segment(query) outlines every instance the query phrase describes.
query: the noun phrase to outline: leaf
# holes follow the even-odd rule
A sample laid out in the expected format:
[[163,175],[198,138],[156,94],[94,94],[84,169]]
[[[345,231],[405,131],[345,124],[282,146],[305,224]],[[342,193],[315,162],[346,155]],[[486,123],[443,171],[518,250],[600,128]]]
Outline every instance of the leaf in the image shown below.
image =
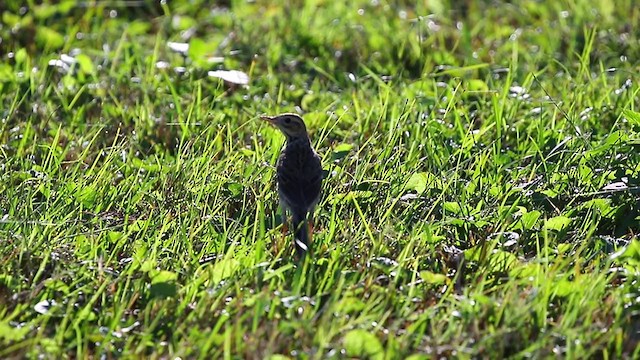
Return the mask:
[[39,44],[39,45],[48,49],[54,49],[59,48],[63,46],[65,42],[63,35],[52,29],[44,26],[38,26],[36,32],[36,40]]
[[149,290],[151,297],[158,298],[167,298],[174,297],[177,293],[177,288],[175,283],[169,282],[161,282],[150,285]]
[[459,203],[457,202],[444,202],[443,205],[443,210],[444,210],[449,213],[458,214],[461,212],[461,207]]
[[165,270],[161,270],[156,272],[151,272],[152,281],[152,285],[154,283],[166,282],[175,281],[177,278],[177,274],[173,272]]
[[404,360],[428,360],[431,358],[426,355],[420,354],[414,354],[409,356]]
[[541,264],[528,262],[514,268],[508,273],[512,276],[517,278],[526,279],[530,277],[535,277],[547,270],[544,270]]
[[342,143],[333,148],[332,155],[332,160],[336,160],[344,158],[351,150],[354,146],[352,144]]
[[640,126],[640,112],[636,112],[628,109],[626,109],[622,111],[624,116],[629,122],[630,123],[635,126]]
[[540,192],[550,198],[555,198],[559,195],[557,191],[553,189],[547,189]]
[[58,3],[58,9],[59,13],[63,14],[67,14],[68,13],[77,6],[77,1],[75,0],[63,0]]
[[16,341],[14,342],[22,341],[33,329],[29,326],[11,326],[8,319],[12,318],[11,317],[3,319],[0,323],[0,339],[4,339],[5,341],[9,342]]
[[[207,55],[208,51],[208,47],[205,41],[199,38],[194,38],[189,42],[187,50],[188,56],[192,59],[202,59]],[[184,49],[184,46],[181,48]]]
[[177,278],[177,274],[170,271],[163,270],[159,271],[151,271],[151,280],[150,293],[152,297],[166,298],[170,297],[174,297],[177,293],[177,287],[175,281]]
[[84,54],[78,54],[75,58],[79,65],[82,72],[86,74],[93,74],[95,70],[92,61],[90,57]]
[[69,182],[66,186],[68,190],[76,200],[80,202],[84,207],[91,208],[95,202],[97,198],[97,194],[96,189],[92,186],[82,186],[81,184],[74,182]]
[[611,198],[597,198],[599,199],[594,199],[587,201],[580,206],[580,208],[589,209],[597,209],[598,213],[605,217],[613,217],[615,214],[615,208],[611,204]]
[[122,232],[118,231],[108,231],[107,234],[107,238],[109,239],[110,243],[117,243],[118,241],[124,237],[124,235]]
[[[140,267],[140,271],[145,272],[150,272],[155,270],[156,265],[156,261],[151,259],[149,259],[142,261]],[[134,256],[140,255],[136,253],[135,252]]]
[[2,19],[3,23],[7,25],[8,28],[22,27],[31,24],[33,19],[30,15],[20,16],[12,13],[8,11],[4,11],[2,15]]
[[284,355],[280,354],[274,354],[269,356],[265,359],[270,360],[289,360],[292,359]]
[[435,87],[436,89],[435,82],[430,79],[428,80],[419,80],[410,84],[406,85],[402,92],[402,96],[414,98],[436,98]]
[[570,251],[574,245],[569,243],[561,243],[557,245],[557,250],[558,254],[564,254]]
[[32,8],[34,15],[36,19],[46,19],[51,17],[57,13],[57,8],[58,7],[47,4],[43,4],[41,5],[37,5]]
[[156,172],[162,170],[162,166],[157,163],[153,162],[147,163],[142,160],[142,159],[136,157],[132,157],[132,167],[143,169],[146,171],[151,172]]
[[127,226],[127,230],[131,232],[134,232],[141,231],[144,229],[145,229],[147,222],[146,220],[135,220]]
[[509,252],[497,249],[493,249],[490,253],[485,253],[483,249],[483,245],[477,245],[464,251],[464,258],[468,261],[478,261],[482,260],[483,254],[486,259],[488,267],[491,271],[501,272],[510,270],[520,263],[516,255]]
[[605,139],[604,144],[608,150],[608,148],[610,148],[615,145],[619,145],[626,141],[629,137],[624,133],[622,131],[618,130],[613,132]]
[[335,306],[335,310],[345,314],[354,313],[360,312],[366,308],[366,304],[359,298],[352,296],[348,296],[339,301]]
[[346,351],[346,355],[349,357],[365,357],[371,359],[384,359],[384,350],[378,338],[374,335],[364,330],[352,330],[345,335],[344,340],[344,347]]
[[194,27],[198,25],[198,21],[195,19],[191,17],[183,15],[176,15],[172,17],[171,22],[172,25],[175,30],[186,30],[190,28]]
[[7,83],[15,81],[15,74],[14,74],[12,66],[11,66],[7,64],[0,63],[0,83]]
[[445,275],[436,273],[430,271],[424,270],[425,271],[420,271],[420,276],[422,280],[429,284],[433,284],[440,285],[448,283],[449,278]]
[[570,218],[563,216],[558,216],[546,220],[544,226],[545,229],[548,230],[562,231],[563,230],[570,225],[572,221]]
[[230,258],[225,258],[220,261],[216,262],[214,266],[213,265],[212,277],[211,279],[214,284],[216,284],[225,279],[229,277],[238,269],[240,264],[237,260]]
[[129,24],[127,30],[130,35],[142,35],[147,33],[151,27],[150,23],[148,22],[137,20],[135,20],[130,23]]
[[28,59],[28,55],[26,50],[25,48],[21,48],[17,50],[15,54],[15,60],[17,64],[24,64],[27,59]]
[[414,190],[418,193],[423,193],[426,189],[429,178],[429,174],[425,172],[421,172],[419,173],[415,173],[410,177],[405,186],[406,189],[410,190]]
[[50,184],[48,183],[40,183],[38,187],[38,192],[48,199],[51,197],[51,193]]
[[44,284],[46,288],[51,290],[58,291],[66,295],[69,293],[69,286],[61,280],[53,279],[51,278],[44,281]]
[[535,211],[528,212],[524,214],[520,217],[520,221],[523,229],[527,230],[531,230],[537,223],[542,214],[540,211],[534,210]]
[[274,270],[272,269],[267,270],[267,272],[264,277],[265,282],[269,280],[274,277],[277,277],[283,280],[285,279],[284,274],[289,270],[294,267],[294,265],[289,263],[289,264],[285,265]]
[[559,279],[561,280],[556,280],[554,286],[553,285],[554,291],[556,296],[563,297],[569,296],[578,292],[582,291],[580,284],[575,284],[577,283],[564,279]]
[[473,79],[468,81],[467,91],[482,92],[487,92],[489,89],[488,85],[483,80],[477,79]]
[[231,193],[234,197],[239,195],[242,194],[243,190],[243,185],[239,183],[235,182],[229,182],[225,184],[225,186]]
[[493,271],[501,272],[506,271],[511,269],[519,263],[518,258],[513,254],[509,252],[495,249],[489,256],[489,268]]

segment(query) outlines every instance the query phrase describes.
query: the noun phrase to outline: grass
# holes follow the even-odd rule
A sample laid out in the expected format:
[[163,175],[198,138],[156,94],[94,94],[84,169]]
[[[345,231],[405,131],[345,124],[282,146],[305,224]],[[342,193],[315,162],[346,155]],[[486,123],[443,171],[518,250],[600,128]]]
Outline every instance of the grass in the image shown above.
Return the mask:
[[[555,358],[637,358],[640,354],[640,260],[638,71],[640,10],[632,1],[522,2],[350,2],[232,2],[174,1],[163,4],[88,2],[2,3],[0,55],[0,357],[251,358]],[[256,119],[259,114],[301,111],[327,171],[322,200],[316,212],[313,256],[301,264],[293,260],[290,239],[281,237],[273,168],[284,137]],[[207,76],[209,70],[240,70],[251,77],[247,87]],[[189,42],[186,54],[171,51],[168,42]]]

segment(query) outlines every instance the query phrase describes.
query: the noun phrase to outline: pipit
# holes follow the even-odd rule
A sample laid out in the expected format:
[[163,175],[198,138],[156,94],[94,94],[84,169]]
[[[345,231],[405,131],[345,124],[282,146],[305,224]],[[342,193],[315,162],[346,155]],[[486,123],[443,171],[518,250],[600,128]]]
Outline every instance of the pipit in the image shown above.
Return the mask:
[[280,203],[283,215],[283,222],[287,221],[287,213],[291,213],[296,252],[300,258],[309,250],[309,232],[307,222],[315,207],[320,197],[323,172],[320,158],[312,146],[303,119],[296,114],[286,113],[275,116],[262,116],[260,117],[279,129],[286,137],[286,143],[279,156],[276,167],[276,180]]

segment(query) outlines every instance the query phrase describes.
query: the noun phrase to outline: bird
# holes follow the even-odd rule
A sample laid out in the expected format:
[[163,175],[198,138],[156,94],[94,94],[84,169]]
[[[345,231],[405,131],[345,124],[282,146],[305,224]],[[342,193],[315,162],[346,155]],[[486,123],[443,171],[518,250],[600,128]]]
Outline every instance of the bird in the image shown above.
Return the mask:
[[323,175],[323,171],[320,157],[313,148],[304,121],[299,115],[291,113],[284,113],[276,116],[261,116],[261,118],[280,130],[286,136],[286,141],[279,155],[276,166],[276,184],[283,216],[283,222],[287,223],[287,213],[291,214],[295,247],[298,257],[302,258],[310,250],[308,222],[320,198]]

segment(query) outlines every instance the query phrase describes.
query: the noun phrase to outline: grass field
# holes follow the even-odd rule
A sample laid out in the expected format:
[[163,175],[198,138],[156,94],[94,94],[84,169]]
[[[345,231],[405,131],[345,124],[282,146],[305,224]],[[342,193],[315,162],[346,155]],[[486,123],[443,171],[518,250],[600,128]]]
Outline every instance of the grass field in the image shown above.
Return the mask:
[[[640,9],[632,0],[574,1],[398,1],[223,1],[214,6],[203,0],[155,2],[2,1],[0,41],[0,358],[310,358],[426,359],[437,358],[640,358],[640,85]],[[257,118],[262,114],[300,112],[304,117],[327,174],[315,219],[313,255],[297,263],[290,237],[282,237],[273,167],[285,138]]]

